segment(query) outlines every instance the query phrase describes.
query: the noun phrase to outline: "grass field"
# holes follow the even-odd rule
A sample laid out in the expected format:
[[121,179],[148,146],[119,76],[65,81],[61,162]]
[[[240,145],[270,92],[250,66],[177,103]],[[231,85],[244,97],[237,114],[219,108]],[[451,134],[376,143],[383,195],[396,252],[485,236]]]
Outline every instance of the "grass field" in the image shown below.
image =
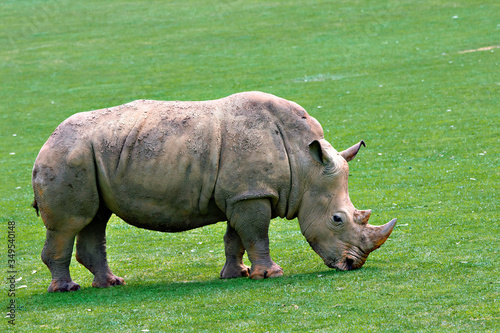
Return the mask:
[[[9,221],[15,221],[16,269],[16,314],[15,327],[2,315],[0,330],[76,332],[242,331],[247,332],[370,332],[393,331],[500,332],[500,78],[499,1],[456,0],[416,1],[377,0],[301,1],[131,1],[7,0],[0,3],[0,195],[2,284],[0,301],[4,313],[10,304],[7,244]],[[373,209],[371,224],[382,224],[397,216],[398,224],[387,243],[371,255],[362,270],[346,272],[330,271],[302,237],[297,221],[273,220],[270,232],[272,257],[286,271],[283,278],[259,281],[246,279],[220,280],[218,274],[224,262],[223,245],[224,223],[179,234],[165,234],[133,228],[114,216],[108,226],[108,255],[113,273],[126,278],[126,286],[103,289],[91,288],[92,275],[74,260],[71,265],[72,278],[83,287],[79,292],[47,294],[50,274],[40,259],[46,229],[32,208],[31,169],[37,153],[56,126],[73,113],[126,103],[136,99],[185,100],[215,99],[244,90],[263,90],[299,103],[323,124],[325,136],[339,151],[363,139],[368,144],[351,164],[350,195],[358,209]]]

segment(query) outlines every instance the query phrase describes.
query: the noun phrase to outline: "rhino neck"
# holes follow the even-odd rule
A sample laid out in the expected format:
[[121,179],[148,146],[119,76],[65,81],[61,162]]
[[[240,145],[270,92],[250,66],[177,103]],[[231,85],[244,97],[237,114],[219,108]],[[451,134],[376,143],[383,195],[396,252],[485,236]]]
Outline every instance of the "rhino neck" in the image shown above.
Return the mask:
[[289,189],[288,194],[286,209],[284,213],[279,215],[287,219],[291,220],[297,217],[299,208],[301,203],[302,183],[299,178],[297,167],[300,164],[298,160],[301,157],[298,154],[297,147],[293,147],[290,142],[285,131],[283,130],[282,125],[278,122],[278,129],[282,139],[286,151],[290,173]]
[[301,106],[296,103],[277,98],[274,102],[267,104],[268,109],[277,117],[277,126],[281,136],[287,155],[290,174],[289,188],[287,200],[286,211],[282,216],[290,220],[297,217],[302,203],[302,195],[306,188],[309,163],[311,159],[308,147],[310,143],[314,140],[322,139],[324,136],[323,129],[317,120],[309,115]]

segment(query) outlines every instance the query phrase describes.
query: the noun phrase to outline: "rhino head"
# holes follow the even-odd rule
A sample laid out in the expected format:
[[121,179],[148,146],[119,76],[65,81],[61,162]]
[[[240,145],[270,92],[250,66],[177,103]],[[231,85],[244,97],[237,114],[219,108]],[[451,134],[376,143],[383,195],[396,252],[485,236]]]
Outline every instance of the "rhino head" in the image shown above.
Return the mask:
[[349,197],[348,186],[349,167],[347,162],[354,158],[362,145],[366,145],[362,141],[348,149],[338,153],[326,140],[322,139],[313,141],[309,146],[309,152],[314,161],[308,171],[309,177],[301,201],[298,217],[302,233],[313,249],[323,260],[328,267],[343,270],[358,269],[364,264],[370,252],[380,247],[390,235],[396,223],[396,218],[382,226],[373,226],[368,223],[372,210],[356,210]]

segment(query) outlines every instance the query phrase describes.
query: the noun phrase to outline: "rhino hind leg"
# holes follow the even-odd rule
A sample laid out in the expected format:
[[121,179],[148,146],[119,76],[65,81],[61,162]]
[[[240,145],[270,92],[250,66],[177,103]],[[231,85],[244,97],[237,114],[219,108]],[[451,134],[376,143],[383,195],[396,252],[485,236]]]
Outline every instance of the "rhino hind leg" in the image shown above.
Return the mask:
[[69,268],[74,243],[75,235],[69,235],[65,232],[47,229],[46,234],[46,241],[41,255],[42,261],[46,264],[50,271],[52,276],[52,280],[48,288],[48,292],[61,292],[76,291],[80,289],[80,286],[71,279]]
[[243,262],[243,257],[245,250],[242,241],[240,237],[234,228],[233,228],[228,221],[227,230],[224,238],[226,261],[224,266],[220,273],[220,277],[226,279],[231,278],[244,277],[249,276],[250,272],[250,267],[246,266]]
[[52,278],[51,282],[48,288],[48,292],[60,292],[77,291],[81,287],[71,279],[69,268],[73,251],[76,236],[80,230],[86,226],[92,219],[93,211],[91,207],[85,210],[78,205],[54,205],[50,189],[46,190],[47,195],[42,198],[37,199],[41,215],[46,227],[46,239],[41,256],[42,260],[47,266],[51,272]]
[[249,259],[252,264],[250,271],[250,278],[255,279],[260,279],[283,276],[283,269],[275,263],[270,257],[268,232],[271,216],[271,204],[269,199],[264,198],[260,199],[245,200],[236,203],[233,208],[229,223],[236,231],[240,237],[244,248],[246,249]]
[[106,252],[106,243],[105,230],[109,219],[111,215],[111,211],[102,205],[101,205],[96,215],[90,223],[78,233],[76,244],[76,257],[77,261],[87,268],[94,276],[92,287],[101,288],[124,284],[124,279],[120,277],[115,276],[111,271],[108,264]]

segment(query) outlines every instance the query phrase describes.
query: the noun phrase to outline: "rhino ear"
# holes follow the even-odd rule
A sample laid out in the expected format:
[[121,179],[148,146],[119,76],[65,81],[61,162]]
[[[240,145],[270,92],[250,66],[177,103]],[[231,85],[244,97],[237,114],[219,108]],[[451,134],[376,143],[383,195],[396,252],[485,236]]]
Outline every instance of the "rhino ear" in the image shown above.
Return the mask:
[[340,153],[341,156],[348,162],[352,160],[356,155],[361,147],[362,146],[366,146],[365,142],[362,139],[360,142],[353,146],[341,152]]
[[309,145],[309,150],[311,155],[313,159],[325,166],[329,164],[330,160],[330,158],[328,154],[324,149],[320,141],[316,140],[313,140]]

